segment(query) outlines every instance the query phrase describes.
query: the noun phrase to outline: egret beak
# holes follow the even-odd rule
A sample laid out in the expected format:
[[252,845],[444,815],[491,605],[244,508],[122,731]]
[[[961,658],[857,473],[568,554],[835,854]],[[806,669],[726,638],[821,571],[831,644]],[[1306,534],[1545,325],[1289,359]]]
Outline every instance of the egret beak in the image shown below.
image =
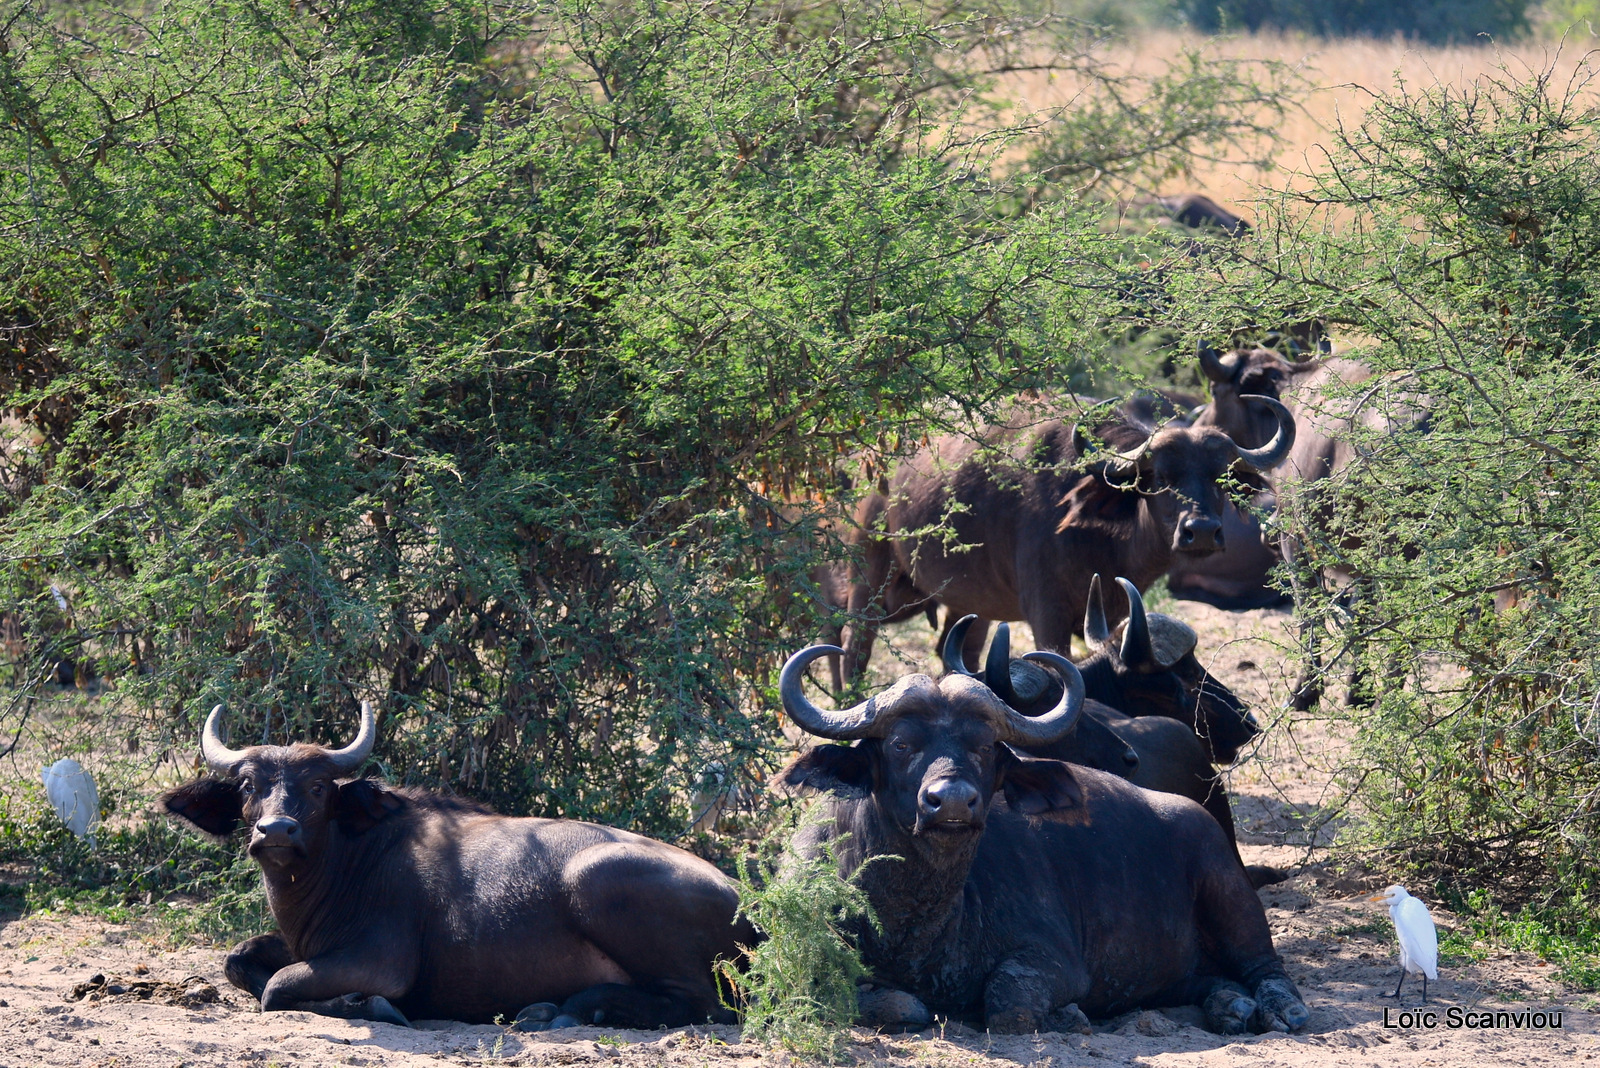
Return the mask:
[[1378,895],[1371,896],[1365,900],[1372,902],[1386,902],[1388,898],[1387,894],[1380,894]]

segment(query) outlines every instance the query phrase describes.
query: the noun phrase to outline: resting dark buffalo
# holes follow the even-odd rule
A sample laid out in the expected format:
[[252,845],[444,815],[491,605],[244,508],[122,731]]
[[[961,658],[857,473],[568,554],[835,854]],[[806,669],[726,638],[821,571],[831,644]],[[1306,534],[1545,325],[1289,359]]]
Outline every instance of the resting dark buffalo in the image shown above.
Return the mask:
[[[1177,794],[1201,804],[1219,824],[1237,853],[1235,829],[1229,798],[1212,762],[1230,762],[1259,729],[1239,699],[1194,659],[1195,633],[1180,621],[1160,613],[1147,613],[1133,585],[1119,579],[1132,605],[1120,649],[1106,629],[1097,575],[1092,587],[1085,629],[1096,652],[1078,665],[1088,695],[1078,729],[1051,746],[1028,750],[1031,755],[1059,759],[1109,772],[1147,789]],[[1062,694],[1056,676],[1025,659],[1010,659],[1008,626],[1001,623],[990,646],[982,681],[1006,703],[1029,716],[1052,708]],[[960,648],[967,618],[953,628],[942,653],[946,673],[968,674]],[[1244,865],[1254,888],[1283,881],[1288,875],[1270,866]],[[1111,761],[1112,750],[1101,739],[1105,735],[1125,741],[1136,759]]]
[[[1119,643],[1109,626],[1098,573],[1090,579],[1083,630],[1091,655],[1075,665],[1085,680],[1087,697],[1132,716],[1161,716],[1181,722],[1202,742],[1209,763],[1231,764],[1260,729],[1247,707],[1227,686],[1210,674],[1194,655],[1199,638],[1183,621],[1162,613],[1148,613],[1138,589],[1126,578],[1117,578],[1129,606]],[[970,616],[954,624],[941,651],[946,671],[966,671],[961,652]],[[990,668],[1009,661],[1009,629],[996,633],[987,661]],[[998,677],[988,680],[993,688]]]
[[1152,198],[1151,203],[1161,208],[1172,222],[1192,230],[1217,230],[1231,237],[1240,237],[1251,229],[1249,223],[1202,194],[1191,193]]
[[1066,683],[1058,706],[1034,719],[1020,714],[971,677],[912,675],[848,711],[828,712],[813,705],[801,691],[806,667],[834,648],[816,645],[791,657],[779,678],[784,707],[797,724],[820,737],[856,741],[852,747],[821,745],[791,761],[777,776],[779,788],[829,792],[822,819],[801,831],[796,846],[806,854],[832,840],[843,873],[858,875],[882,925],[880,932],[859,924],[856,937],[875,981],[910,996],[891,1001],[907,1024],[924,1022],[930,1009],[1004,1033],[1080,1028],[1086,1014],[1102,1017],[1137,1007],[1200,1003],[1209,1026],[1220,1032],[1298,1029],[1310,1016],[1274,950],[1262,907],[1216,821],[1188,799],[1139,789],[1117,777],[1057,761],[1027,758],[1015,750],[1052,745],[1075,728],[1083,700],[1083,682],[1069,662],[1052,652],[1029,654],[1059,671]]
[[757,935],[736,913],[738,893],[713,866],[682,850],[624,831],[577,821],[505,817],[466,801],[346,777],[363,763],[375,742],[375,716],[364,702],[360,734],[350,746],[335,751],[305,744],[227,749],[218,735],[222,706],[211,711],[202,736],[202,754],[218,778],[201,779],[162,795],[165,810],[209,835],[226,836],[242,823],[250,829],[249,854],[260,864],[278,932],[248,940],[228,954],[228,980],[256,996],[265,1011],[292,1009],[404,1024],[408,1016],[482,1022],[523,1013],[533,1030],[542,1022],[644,1027],[729,1019],[712,972],[716,958],[733,960]]
[[[1280,463],[1294,442],[1294,422],[1286,408],[1271,398],[1247,398],[1276,418],[1279,430],[1263,448],[1244,448],[1216,427],[1169,424],[1156,430],[1115,414],[1094,429],[1112,451],[1091,460],[1084,435],[1060,419],[1036,421],[1021,417],[970,437],[944,436],[900,465],[886,493],[867,498],[858,513],[860,570],[851,586],[844,677],[853,680],[868,661],[886,594],[907,584],[947,606],[946,626],[967,613],[986,619],[1027,619],[1041,648],[1065,650],[1084,617],[1089,579],[1095,572],[1127,575],[1141,590],[1167,571],[1178,554],[1203,555],[1223,550],[1223,491],[1217,482],[1237,464],[1260,471]],[[973,628],[968,653],[981,649],[984,628]]]

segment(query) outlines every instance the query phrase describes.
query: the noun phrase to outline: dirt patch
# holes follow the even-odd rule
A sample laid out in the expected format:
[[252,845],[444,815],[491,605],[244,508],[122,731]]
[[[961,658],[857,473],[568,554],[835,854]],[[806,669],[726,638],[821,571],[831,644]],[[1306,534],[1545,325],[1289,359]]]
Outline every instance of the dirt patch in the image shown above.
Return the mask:
[[[0,1064],[8,1068],[80,1064],[103,1068],[167,1068],[233,1065],[561,1065],[789,1067],[791,1058],[742,1041],[735,1027],[701,1027],[662,1033],[581,1028],[530,1035],[495,1027],[423,1021],[411,1029],[289,1012],[262,1014],[221,976],[223,947],[161,948],[132,929],[75,918],[30,918],[0,927]],[[1199,1029],[1193,1010],[1142,1012],[1099,1023],[1093,1035],[990,1036],[955,1024],[918,1035],[878,1036],[860,1030],[850,1051],[855,1064],[877,1068],[967,1068],[984,1065],[1042,1068],[1106,1063],[1136,1065],[1530,1065],[1583,1063],[1600,1053],[1600,1020],[1550,976],[1553,969],[1523,954],[1443,970],[1428,1006],[1440,1014],[1438,1027],[1394,1027],[1400,1010],[1380,994],[1392,988],[1397,973],[1382,907],[1331,896],[1313,869],[1262,893],[1280,950],[1314,1013],[1303,1034],[1227,1038]],[[1452,1007],[1466,1012],[1550,1010],[1560,1013],[1560,1027],[1449,1028],[1446,1014]],[[106,992],[119,974],[178,993],[204,983],[218,992],[214,1002],[175,1005]],[[1404,1009],[1418,1009],[1416,993],[1407,991]]]
[[[85,982],[76,984],[66,996],[68,1001],[107,1002],[132,1002],[143,1001],[174,1005],[197,1009],[218,1000],[217,988],[200,976],[188,976],[175,982],[104,975],[98,973]],[[136,970],[149,971],[145,965],[137,965]]]
[[[854,1063],[872,1068],[1061,1068],[1068,1065],[1219,1066],[1417,1065],[1525,1066],[1582,1064],[1600,1059],[1600,998],[1565,988],[1549,965],[1526,953],[1504,953],[1476,963],[1445,961],[1429,993],[1434,1026],[1400,1014],[1422,1008],[1410,979],[1400,1004],[1386,997],[1399,975],[1385,907],[1363,899],[1373,889],[1359,878],[1339,877],[1321,864],[1319,847],[1329,831],[1320,818],[1342,748],[1341,736],[1326,724],[1279,714],[1291,680],[1285,676],[1288,615],[1271,611],[1231,614],[1183,601],[1160,606],[1196,626],[1209,669],[1253,704],[1259,719],[1272,725],[1260,747],[1229,776],[1246,860],[1292,869],[1293,879],[1260,892],[1278,948],[1313,1013],[1304,1033],[1225,1038],[1200,1029],[1194,1009],[1141,1012],[1098,1023],[1091,1035],[990,1036],[955,1024],[910,1036],[879,1036],[860,1030],[849,1052]],[[0,1068],[65,1065],[101,1068],[186,1068],[246,1064],[271,1066],[515,1064],[791,1068],[792,1058],[745,1042],[734,1027],[701,1027],[662,1033],[581,1028],[527,1035],[499,1027],[423,1021],[410,1029],[289,1012],[263,1014],[221,974],[225,946],[170,948],[149,929],[72,917],[37,916],[0,924]],[[933,668],[932,633],[920,621],[894,627],[873,667],[886,676]],[[1434,917],[1443,930],[1457,925],[1456,917],[1435,906]],[[1024,627],[1013,641],[1020,650],[1033,647]],[[215,998],[188,997],[209,987]]]

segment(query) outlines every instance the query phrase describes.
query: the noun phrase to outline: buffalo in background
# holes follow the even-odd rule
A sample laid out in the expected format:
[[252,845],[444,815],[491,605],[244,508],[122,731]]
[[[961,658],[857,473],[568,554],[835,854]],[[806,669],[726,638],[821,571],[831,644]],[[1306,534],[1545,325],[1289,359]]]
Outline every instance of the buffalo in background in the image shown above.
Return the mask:
[[[1277,606],[1285,601],[1285,595],[1270,584],[1270,574],[1281,558],[1276,540],[1266,538],[1253,512],[1273,513],[1278,502],[1273,476],[1257,473],[1242,477],[1251,496],[1251,511],[1243,511],[1230,500],[1224,505],[1223,524],[1229,550],[1206,558],[1185,557],[1175,560],[1168,574],[1168,589],[1175,597],[1198,601],[1231,611]],[[1196,425],[1215,425],[1241,444],[1258,447],[1266,443],[1277,430],[1245,396],[1266,396],[1280,401],[1300,381],[1323,365],[1321,361],[1291,361],[1269,347],[1240,348],[1224,354],[1203,343],[1198,352],[1199,365],[1210,385],[1211,399],[1182,416]],[[1297,414],[1296,447],[1290,450],[1290,460],[1304,444],[1306,435]]]
[[258,998],[264,1011],[291,1009],[405,1025],[408,1017],[485,1022],[518,1015],[523,1029],[593,1023],[642,1028],[735,1019],[720,997],[712,962],[735,959],[758,935],[737,915],[738,892],[714,866],[682,850],[620,830],[578,821],[504,817],[468,801],[348,777],[368,758],[376,736],[373,709],[363,703],[361,732],[352,744],[338,751],[305,744],[228,749],[219,738],[220,704],[209,716],[200,742],[207,765],[222,778],[203,778],[162,795],[164,810],[208,834],[225,837],[241,824],[249,828],[249,853],[260,865],[277,931],[242,942],[225,961],[228,980]]
[[[1114,411],[1092,429],[1107,448],[1097,453],[1079,428],[1062,420],[1019,413],[1004,425],[986,427],[973,436],[942,436],[900,465],[884,493],[869,495],[858,508],[856,542],[859,564],[850,586],[842,680],[856,679],[870,657],[877,621],[922,609],[934,598],[946,605],[946,628],[968,613],[984,619],[1027,619],[1041,648],[1065,650],[1084,617],[1090,575],[1123,574],[1142,590],[1168,570],[1179,554],[1206,555],[1224,549],[1224,492],[1218,482],[1237,465],[1263,472],[1285,459],[1294,441],[1294,418],[1275,398],[1244,398],[1278,424],[1275,434],[1263,447],[1242,447],[1216,426],[1149,426]],[[967,653],[974,658],[981,647],[987,625],[969,631]]]
[[[1326,547],[1349,549],[1359,544],[1359,539],[1338,525],[1332,498],[1336,485],[1365,460],[1367,448],[1357,438],[1385,439],[1406,433],[1427,433],[1430,423],[1429,401],[1398,382],[1375,378],[1370,368],[1358,361],[1342,358],[1324,360],[1285,397],[1306,431],[1293,448],[1279,477],[1289,522],[1280,542],[1284,557],[1297,566],[1290,571],[1296,583],[1310,580],[1342,589],[1347,608],[1360,596],[1361,586],[1370,580],[1342,566],[1320,563],[1308,574],[1304,538]],[[1318,627],[1309,624],[1301,630],[1308,654],[1307,665],[1290,700],[1293,707],[1302,712],[1314,706],[1321,696],[1323,674]],[[1347,699],[1358,705],[1367,699],[1358,655],[1353,655]]]
[[935,1011],[1002,1033],[1082,1029],[1088,1020],[1142,1007],[1199,1003],[1213,1031],[1298,1030],[1310,1016],[1274,949],[1262,905],[1215,819],[1186,798],[1147,791],[1099,771],[1022,755],[1067,737],[1082,714],[1083,682],[1068,660],[1047,651],[1028,655],[1061,672],[1062,697],[1040,717],[1022,716],[974,677],[910,675],[851,709],[825,712],[801,691],[806,668],[835,647],[813,646],[790,657],[779,679],[784,709],[800,727],[821,737],[855,742],[849,746],[820,745],[791,761],[776,777],[779,789],[832,795],[821,804],[823,818],[801,829],[795,847],[805,855],[832,843],[843,874],[856,875],[882,926],[857,925],[856,936],[873,979],[891,995],[868,998],[868,1012],[879,1025],[922,1026]]

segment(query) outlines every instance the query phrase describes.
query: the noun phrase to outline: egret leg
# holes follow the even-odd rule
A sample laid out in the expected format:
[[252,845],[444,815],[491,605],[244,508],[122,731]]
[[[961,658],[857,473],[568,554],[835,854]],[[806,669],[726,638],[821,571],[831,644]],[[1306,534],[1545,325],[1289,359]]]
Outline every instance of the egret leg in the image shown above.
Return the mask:
[[1380,996],[1399,998],[1401,989],[1406,973],[1405,969],[1402,967],[1400,978],[1395,990],[1392,994],[1385,994]]
[[1428,978],[1426,973],[1424,972],[1422,976],[1422,1003],[1427,1004],[1427,986]]

